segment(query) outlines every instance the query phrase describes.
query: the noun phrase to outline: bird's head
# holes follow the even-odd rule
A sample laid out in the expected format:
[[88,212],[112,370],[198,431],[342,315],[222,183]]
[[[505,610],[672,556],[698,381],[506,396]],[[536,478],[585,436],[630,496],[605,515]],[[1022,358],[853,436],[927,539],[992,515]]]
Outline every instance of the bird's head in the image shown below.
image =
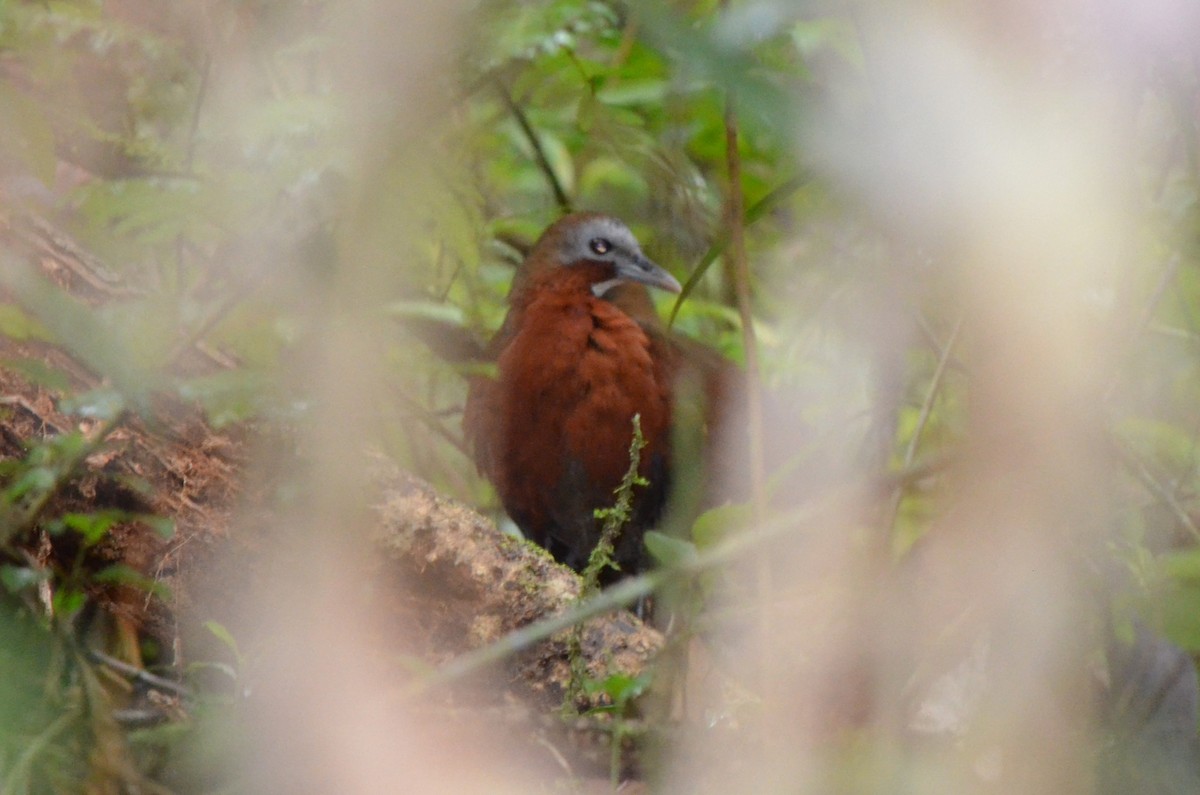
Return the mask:
[[637,283],[677,293],[682,289],[680,283],[668,272],[645,256],[633,234],[623,222],[611,216],[592,213],[577,213],[564,217],[549,227],[533,247],[526,261],[526,266],[533,270],[551,267],[570,267],[589,263],[611,266],[611,276],[592,284],[593,295],[601,296],[620,283]]

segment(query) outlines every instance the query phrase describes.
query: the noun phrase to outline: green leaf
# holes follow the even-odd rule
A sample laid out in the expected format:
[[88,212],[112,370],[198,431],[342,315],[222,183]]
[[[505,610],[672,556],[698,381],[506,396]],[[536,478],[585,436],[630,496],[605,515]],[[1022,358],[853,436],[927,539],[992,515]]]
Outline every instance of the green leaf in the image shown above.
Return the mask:
[[1121,437],[1126,440],[1142,455],[1164,463],[1173,467],[1185,467],[1189,465],[1196,453],[1196,443],[1193,430],[1189,427],[1181,427],[1173,423],[1150,417],[1127,417],[1117,423],[1116,430]]
[[50,366],[40,360],[28,358],[6,358],[0,360],[0,365],[4,368],[18,373],[34,384],[39,385],[58,392],[67,392],[72,386],[70,377],[65,371]]
[[27,469],[5,490],[4,495],[8,502],[13,503],[32,493],[42,492],[52,487],[56,479],[56,474],[53,469],[42,466],[34,466]]
[[58,521],[62,528],[74,530],[82,536],[85,546],[90,547],[100,542],[114,525],[126,517],[125,512],[115,511],[105,511],[94,513],[69,513],[62,516]]
[[465,378],[473,377],[475,376],[494,379],[498,377],[498,364],[494,362],[464,362],[455,364],[455,370]]
[[606,87],[599,92],[598,99],[603,105],[618,106],[629,106],[661,103],[667,94],[669,84],[666,79],[658,77],[644,78],[646,79],[622,81],[611,87]]
[[134,586],[146,592],[161,597],[168,596],[168,591],[165,585],[147,576],[124,564],[113,564],[95,573],[92,577],[93,582]]
[[701,514],[694,522],[692,530],[692,537],[697,548],[702,550],[711,548],[727,537],[732,532],[748,524],[751,520],[753,511],[750,505],[743,503],[731,503],[710,509]]
[[139,515],[137,519],[152,529],[158,536],[164,540],[169,540],[174,536],[176,529],[175,523],[171,518],[147,514],[145,515]]
[[262,413],[266,405],[264,397],[267,393],[269,382],[265,375],[239,370],[191,379],[178,384],[177,391],[182,399],[197,402],[203,407],[211,425],[217,429],[255,417]]
[[6,564],[0,567],[0,582],[9,593],[16,594],[47,579],[48,573],[43,570],[28,567]]
[[1164,571],[1171,577],[1180,582],[1194,583],[1200,585],[1200,547],[1168,553],[1162,556],[1160,561]]
[[239,678],[236,670],[231,666],[226,663],[206,661],[196,661],[188,664],[187,670],[190,674],[197,671],[210,670],[216,670],[236,682]]
[[660,565],[668,567],[692,560],[697,556],[696,546],[687,541],[669,536],[657,531],[647,531],[644,536],[644,544],[651,555]]
[[603,194],[603,190],[634,196],[645,195],[650,190],[645,177],[636,171],[629,168],[628,163],[609,157],[598,157],[586,164],[581,171],[580,182],[580,192],[585,195]]
[[[802,187],[811,181],[811,175],[805,173],[789,179],[772,190],[745,211],[745,226],[748,228],[761,219],[767,216],[772,209],[790,197]],[[708,249],[694,268],[683,285],[683,289],[673,304],[668,320],[668,327],[672,326],[683,304],[715,261],[723,254],[729,242],[727,234],[722,234]]]
[[1163,630],[1167,638],[1192,654],[1200,652],[1200,587],[1189,584],[1173,588],[1163,595],[1161,607],[1162,614]]
[[[168,347],[172,337],[164,329],[141,323],[144,314],[129,306],[104,310],[83,305],[13,258],[0,253],[0,284],[11,290],[22,304],[51,332],[55,340],[67,346],[94,370],[109,377],[115,390],[132,400],[153,390],[161,379],[157,372],[144,366],[155,359],[149,351]],[[126,345],[126,340],[137,345]]]
[[222,642],[232,653],[240,666],[242,665],[244,661],[240,651],[236,640],[226,627],[220,623],[214,620],[209,620],[204,622],[204,627]]
[[49,332],[35,319],[26,314],[20,307],[12,304],[0,304],[0,334],[14,340],[21,341],[32,339],[43,340],[49,340]]
[[404,319],[418,319],[431,320],[455,326],[464,326],[466,322],[462,309],[455,305],[434,301],[398,301],[387,305],[386,310],[387,314],[393,317]]
[[147,728],[141,728],[129,732],[127,736],[132,746],[143,748],[149,753],[163,748],[180,747],[196,731],[190,720],[179,722],[169,722]]
[[201,223],[211,212],[215,198],[206,186],[191,179],[134,178],[117,181],[98,181],[80,190],[80,209],[97,237],[105,232],[117,239],[136,239],[141,245],[156,245],[169,242],[182,235],[190,239],[203,239],[205,230]]
[[798,52],[808,61],[824,56],[829,52],[838,54],[846,63],[851,64],[861,72],[865,72],[866,67],[865,60],[856,31],[850,17],[842,18],[830,16],[804,20],[796,23],[792,31],[792,40]]
[[632,676],[625,674],[614,674],[602,680],[589,680],[584,683],[584,689],[589,695],[606,694],[611,698],[615,706],[619,707],[640,696],[644,693],[651,683],[651,676],[645,673],[637,676]]
[[70,622],[86,603],[86,595],[80,590],[69,588],[64,588],[55,592],[51,600],[54,614],[63,622]]

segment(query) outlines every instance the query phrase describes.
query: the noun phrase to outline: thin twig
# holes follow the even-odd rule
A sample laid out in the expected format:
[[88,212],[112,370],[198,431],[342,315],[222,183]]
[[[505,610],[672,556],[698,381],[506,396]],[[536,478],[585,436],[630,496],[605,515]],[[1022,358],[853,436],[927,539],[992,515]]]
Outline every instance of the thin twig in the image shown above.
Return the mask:
[[103,665],[133,680],[141,682],[156,689],[170,692],[183,698],[191,698],[191,692],[186,686],[150,673],[141,668],[129,664],[95,649],[89,648],[87,652],[90,658],[95,662]]
[[1112,438],[1112,444],[1122,462],[1131,470],[1137,478],[1163,501],[1172,512],[1180,523],[1196,541],[1200,541],[1200,529],[1177,499],[1173,490],[1159,481],[1137,454],[1130,450],[1118,439]]
[[730,185],[727,200],[725,218],[729,235],[727,262],[734,284],[746,364],[751,475],[756,518],[761,519],[765,509],[766,481],[763,454],[764,449],[761,384],[761,372],[751,299],[749,264],[745,249],[740,157],[737,151],[738,129],[731,99],[726,115],[726,151]]
[[256,283],[242,283],[238,291],[230,292],[203,318],[180,339],[176,343],[169,353],[166,359],[168,369],[178,364],[181,357],[201,344],[205,337],[235,309],[242,305],[257,287]]
[[[912,466],[922,434],[931,416],[933,407],[944,380],[944,376],[963,323],[963,316],[960,315],[945,345],[941,347],[937,364],[921,407],[917,422],[905,451],[903,466],[906,470]],[[893,493],[885,528],[894,528],[904,492],[904,488],[897,488]]]
[[413,398],[406,394],[397,386],[393,393],[403,405],[404,409],[412,416],[461,453],[470,461],[473,455],[461,437],[448,429],[439,421],[435,415]]
[[[920,310],[914,310],[913,315],[918,330],[930,346],[936,350],[941,350],[942,346],[941,341],[932,328],[928,320]],[[968,368],[957,356],[952,355],[946,364],[951,368],[963,372],[967,372]]]
[[566,775],[568,781],[576,781],[577,779],[575,772],[569,762],[559,750],[542,735],[537,735],[534,740],[547,750]]
[[[672,327],[683,304],[691,294],[712,263],[724,254],[729,244],[729,236],[727,230],[721,229],[708,249],[692,269],[672,307],[668,315],[667,328]],[[752,205],[745,211],[743,229],[748,228],[810,181],[812,176],[807,172],[802,172],[782,183]]]
[[1140,320],[1134,330],[1134,335],[1139,334],[1150,325],[1157,308],[1171,283],[1175,278],[1181,265],[1182,257],[1177,251],[1168,261],[1151,296],[1143,310]]
[[[1151,325],[1158,307],[1176,276],[1181,265],[1182,257],[1177,251],[1167,263],[1136,324],[1131,328],[1124,346],[1127,353],[1132,350],[1134,343],[1142,334],[1151,329]],[[1103,398],[1106,402],[1111,398],[1123,375],[1124,368],[1117,368],[1112,374],[1103,394]]]
[[12,763],[4,781],[3,792],[24,791],[28,788],[17,786],[23,777],[27,777],[34,760],[61,734],[68,730],[74,722],[81,719],[80,709],[72,707],[64,711],[47,726],[40,734],[25,742],[16,759]]
[[212,63],[212,56],[211,51],[205,51],[203,64],[200,70],[200,81],[192,110],[187,139],[187,145],[184,164],[184,171],[191,172],[193,167],[197,136],[202,106],[206,98],[209,82]]
[[1195,119],[1195,108],[1192,101],[1192,91],[1185,86],[1177,70],[1173,68],[1162,69],[1161,77],[1166,86],[1170,106],[1175,115],[1180,135],[1183,140],[1185,160],[1193,182],[1200,182],[1200,136]]
[[617,68],[624,65],[628,60],[638,36],[639,27],[635,8],[630,7],[627,22],[623,28],[620,42],[610,62],[609,67],[615,73]]
[[515,119],[532,148],[535,160],[553,193],[558,206],[563,215],[572,212],[572,204],[550,163],[542,144],[522,108],[517,104],[501,79],[497,77],[494,81],[495,88],[505,106]]
[[[35,409],[24,396],[18,394],[0,396],[0,405],[16,406],[30,415],[41,424],[41,431],[45,438],[47,429],[53,433],[59,435],[66,434],[66,430],[58,426]],[[27,446],[27,440],[19,440],[23,445]]]
[[918,421],[906,450],[903,464],[906,469],[912,465],[921,435],[931,415],[933,406],[942,384],[946,370],[963,324],[963,319],[961,315],[956,322],[946,343],[942,349],[928,390],[920,410]]

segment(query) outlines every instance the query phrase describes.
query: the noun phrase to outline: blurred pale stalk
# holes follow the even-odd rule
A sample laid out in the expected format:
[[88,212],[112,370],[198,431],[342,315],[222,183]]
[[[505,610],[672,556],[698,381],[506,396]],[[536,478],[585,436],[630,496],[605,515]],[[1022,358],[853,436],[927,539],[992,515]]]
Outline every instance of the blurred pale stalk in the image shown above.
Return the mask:
[[[961,357],[970,371],[968,442],[946,476],[953,496],[913,556],[896,573],[879,549],[878,505],[865,503],[798,532],[774,557],[790,576],[778,584],[781,621],[762,643],[747,643],[744,633],[727,640],[734,649],[771,648],[778,678],[765,692],[779,694],[748,719],[759,735],[745,742],[748,753],[731,764],[727,734],[707,725],[694,727],[676,757],[667,791],[966,793],[1003,790],[1038,795],[1063,795],[1092,791],[1088,642],[1105,606],[1089,596],[1085,559],[1109,528],[1100,387],[1111,345],[1092,298],[1109,290],[1129,245],[1119,167],[1132,155],[1117,149],[1118,128],[1103,112],[1104,85],[1037,57],[1044,14],[1027,5],[969,4],[925,15],[912,4],[891,4],[904,12],[888,18],[868,10],[859,18],[872,92],[872,107],[830,113],[803,134],[804,152],[822,157],[833,182],[859,199],[887,237],[932,253],[950,288],[949,318],[963,312]],[[913,716],[913,674],[947,672],[964,663],[980,644],[987,649],[987,681],[964,736],[918,745],[906,732]],[[906,353],[893,337],[879,336],[873,357],[848,348],[843,359],[847,384],[855,371]],[[912,310],[899,295],[893,304],[868,307],[893,316],[862,318],[874,328],[911,325]],[[818,428],[801,438],[792,415],[767,418],[772,434],[796,433],[796,448],[814,436],[845,437],[843,427]],[[904,279],[899,261],[880,268],[880,280]],[[754,682],[757,660],[736,660],[746,682]],[[1088,65],[1120,70],[1095,51]],[[1065,4],[1055,24],[1072,31]],[[755,632],[754,621],[736,631]]]
[[[478,729],[469,740],[414,718],[395,695],[403,684],[379,663],[386,638],[366,610],[367,530],[375,519],[369,509],[374,495],[363,452],[380,436],[376,413],[385,398],[382,346],[392,332],[380,307],[396,297],[405,256],[420,249],[416,236],[423,234],[414,209],[421,200],[422,178],[404,173],[429,143],[424,124],[446,111],[462,4],[453,2],[363,2],[328,5],[330,35],[336,43],[329,67],[351,163],[338,221],[336,262],[314,274],[287,262],[263,262],[307,298],[309,338],[287,375],[306,387],[313,402],[299,435],[304,465],[289,459],[291,451],[278,449],[266,465],[292,474],[301,498],[273,537],[289,539],[277,553],[276,577],[263,588],[269,599],[247,601],[252,620],[271,641],[256,669],[259,673],[246,711],[254,716],[250,746],[245,751],[254,792],[530,792],[532,787],[520,777],[519,759]],[[237,125],[240,117],[233,106],[227,124]]]

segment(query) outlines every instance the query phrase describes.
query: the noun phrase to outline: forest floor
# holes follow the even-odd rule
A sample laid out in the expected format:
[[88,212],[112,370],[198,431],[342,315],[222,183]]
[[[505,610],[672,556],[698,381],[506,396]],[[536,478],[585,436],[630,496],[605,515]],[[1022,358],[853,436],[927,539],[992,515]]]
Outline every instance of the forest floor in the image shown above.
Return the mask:
[[[290,464],[304,465],[289,427],[260,420],[214,428],[199,407],[165,390],[151,391],[143,406],[111,409],[115,392],[68,344],[52,344],[48,332],[10,312],[0,317],[0,458],[6,491],[22,472],[52,472],[41,499],[2,516],[5,536],[0,581],[12,593],[11,570],[48,572],[24,607],[46,623],[56,624],[64,593],[79,588],[86,604],[60,626],[103,676],[80,672],[78,679],[102,682],[111,711],[108,735],[93,717],[91,748],[69,747],[112,786],[87,788],[89,792],[200,792],[187,765],[161,761],[131,773],[129,737],[147,727],[187,727],[211,688],[234,710],[255,711],[254,684],[208,676],[233,646],[236,656],[253,657],[264,642],[262,628],[238,619],[281,577],[302,577],[287,570],[286,550],[313,540],[290,532],[274,498]],[[633,783],[622,792],[638,792],[643,767],[636,737],[660,736],[679,727],[665,665],[658,666],[657,705],[624,704],[618,713],[603,686],[581,695],[578,680],[639,679],[659,656],[666,661],[681,650],[629,612],[617,610],[585,620],[580,628],[547,633],[471,667],[461,664],[532,626],[579,606],[581,579],[532,544],[520,541],[377,453],[362,453],[362,477],[375,485],[364,542],[372,550],[351,574],[372,597],[360,606],[374,635],[364,653],[388,661],[385,678],[371,683],[372,692],[417,716],[423,733],[446,748],[498,738],[532,764],[531,778],[578,792],[609,791],[614,779]],[[1145,632],[1127,668],[1114,668],[1114,682],[1126,682],[1146,705],[1146,737],[1165,726],[1184,739],[1177,754],[1194,770],[1195,685],[1185,653]],[[25,230],[22,241],[62,300],[96,307],[121,300],[120,292],[61,240]],[[691,644],[686,649],[685,701],[698,716],[696,693],[720,693],[726,682]],[[219,353],[195,345],[181,351],[175,366],[192,375],[219,372],[229,365]],[[732,724],[715,728],[730,759],[749,760],[754,734]],[[90,541],[83,517],[115,517]],[[283,451],[284,465],[262,466],[261,450]],[[1139,769],[1117,753],[1112,770]],[[838,672],[843,689],[858,689],[852,674]],[[46,699],[66,713],[75,706],[69,699]],[[20,304],[10,296],[0,295],[0,311]],[[1179,708],[1160,708],[1168,689]],[[15,234],[0,216],[0,236]],[[621,737],[622,753],[612,754],[613,737]],[[151,780],[156,788],[123,786]],[[209,764],[231,765],[227,756]]]
[[[271,517],[269,478],[254,468],[255,451],[266,443],[286,443],[287,429],[255,423],[213,429],[198,407],[169,394],[155,394],[150,405],[105,416],[87,408],[88,400],[100,405],[109,386],[64,348],[35,333],[0,336],[0,459],[18,463],[39,445],[78,431],[84,442],[78,459],[62,473],[17,544],[28,563],[62,572],[81,565],[89,606],[87,632],[95,651],[137,686],[113,688],[118,710],[150,712],[152,722],[175,720],[188,713],[188,664],[220,658],[222,633],[213,633],[211,621],[235,614],[240,601],[258,592],[256,581],[270,570],[276,544],[303,543],[295,538],[280,538]],[[579,599],[579,578],[533,546],[505,535],[487,520],[377,456],[364,455],[364,469],[379,483],[376,527],[369,542],[378,552],[362,575],[377,584],[371,625],[382,628],[379,647],[436,670],[462,655],[497,642],[508,633],[569,609]],[[607,778],[611,759],[603,723],[563,721],[562,707],[580,661],[588,676],[639,675],[662,645],[662,636],[629,613],[618,612],[586,622],[575,653],[567,631],[523,649],[490,668],[502,677],[503,687],[482,690],[470,684],[470,699],[454,698],[454,686],[440,689],[432,704],[450,724],[492,725],[511,735],[515,724],[532,747],[542,747],[548,774]],[[86,259],[45,232],[26,227],[19,231],[47,277],[75,301],[93,305],[120,299],[103,274],[92,271]],[[71,532],[51,532],[52,518],[110,513],[119,517],[96,545],[89,545]],[[179,357],[178,366],[190,373],[220,370],[223,358],[197,346]],[[397,693],[414,683],[411,665],[382,686]],[[252,650],[256,640],[228,619],[237,646]],[[92,576],[116,565],[137,575],[117,578]],[[54,603],[49,583],[40,598],[47,612]],[[155,680],[185,683],[178,689],[154,686]],[[151,517],[170,519],[170,533]]]

